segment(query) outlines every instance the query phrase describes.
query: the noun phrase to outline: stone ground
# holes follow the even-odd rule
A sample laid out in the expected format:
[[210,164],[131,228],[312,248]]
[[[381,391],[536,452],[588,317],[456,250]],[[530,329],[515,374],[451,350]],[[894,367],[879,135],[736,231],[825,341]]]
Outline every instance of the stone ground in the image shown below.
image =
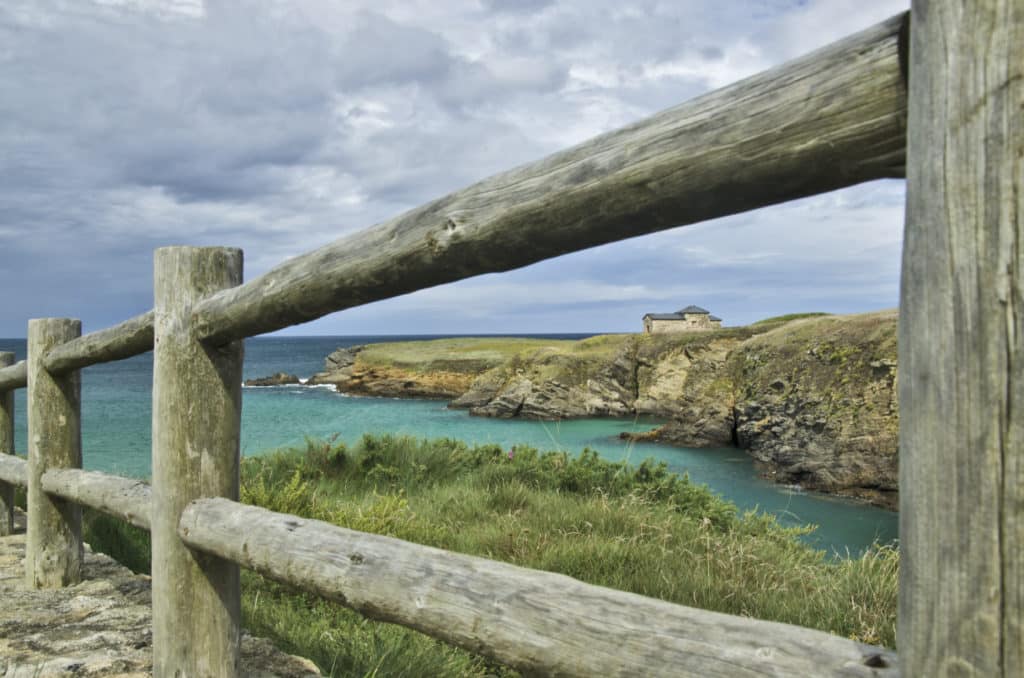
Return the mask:
[[[92,553],[86,546],[84,580],[75,586],[54,590],[34,590],[24,587],[25,516],[18,513],[16,535],[0,538],[0,678],[112,677],[137,678],[150,676],[152,663],[151,634],[150,578],[132,572],[105,555]],[[309,678],[322,675],[310,661],[280,652],[267,640],[246,635],[242,639],[240,675],[253,678]]]

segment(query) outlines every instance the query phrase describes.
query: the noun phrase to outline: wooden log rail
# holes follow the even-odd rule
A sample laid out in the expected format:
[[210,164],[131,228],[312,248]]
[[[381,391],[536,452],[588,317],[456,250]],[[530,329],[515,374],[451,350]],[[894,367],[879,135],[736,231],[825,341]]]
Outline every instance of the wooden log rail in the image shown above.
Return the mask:
[[[41,486],[46,493],[80,505],[95,509],[123,520],[137,527],[148,530],[151,528],[150,517],[151,513],[152,489],[148,484],[140,480],[126,478],[94,471],[84,471],[80,469],[53,469],[43,474],[41,478]],[[0,479],[3,472],[0,467]]]
[[55,347],[44,356],[43,363],[48,372],[57,375],[65,374],[91,365],[124,359],[152,350],[153,346],[153,311],[149,311],[112,327],[85,335]]
[[0,454],[0,481],[13,485],[27,487],[28,470],[27,461],[10,454]]
[[[84,335],[55,347],[44,356],[43,365],[50,374],[62,375],[91,365],[125,359],[152,350],[153,346],[153,311],[149,311],[112,327]],[[13,365],[0,368],[0,392],[27,387],[27,363],[22,361]]]
[[27,387],[27,364],[24,360],[0,369],[0,393],[14,390]]
[[[41,486],[47,494],[104,512],[143,529],[150,529],[150,517],[152,494],[151,487],[143,481],[92,471],[84,471],[80,469],[52,469],[41,475]],[[23,459],[5,454],[0,456],[0,481],[13,485],[28,487],[28,463]]]
[[585,583],[567,576],[451,552],[240,504],[221,497],[190,502],[182,515],[178,533],[184,544],[350,607],[371,618],[397,623],[517,668],[525,673],[561,676],[689,675],[714,676],[898,676],[895,653],[808,628],[706,611]]
[[[0,536],[12,534],[14,530],[14,475],[9,479],[3,474],[2,465],[7,460],[14,460],[15,445],[14,434],[14,395],[12,390],[0,389]],[[0,368],[6,368],[12,365],[15,359],[14,352],[0,352]],[[23,475],[27,484],[27,469]]]

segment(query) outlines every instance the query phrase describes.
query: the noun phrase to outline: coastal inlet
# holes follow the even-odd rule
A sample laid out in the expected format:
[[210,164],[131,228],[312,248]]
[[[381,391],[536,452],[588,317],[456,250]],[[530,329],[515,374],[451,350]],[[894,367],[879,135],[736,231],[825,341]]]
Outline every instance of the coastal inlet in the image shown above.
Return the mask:
[[[858,553],[876,539],[887,543],[896,537],[897,515],[890,511],[765,480],[746,451],[730,446],[691,448],[652,442],[635,442],[619,438],[621,432],[642,433],[656,428],[668,419],[662,416],[590,417],[559,421],[471,416],[465,410],[448,409],[446,400],[370,397],[335,392],[333,384],[314,386],[292,385],[243,389],[242,454],[249,457],[283,446],[303,446],[305,437],[328,438],[337,434],[351,444],[365,433],[390,432],[424,438],[451,437],[471,443],[495,443],[508,450],[517,444],[577,454],[587,446],[609,459],[638,463],[649,456],[667,463],[674,472],[686,473],[744,509],[757,509],[773,513],[786,525],[818,524],[819,528],[805,540],[830,551]],[[151,356],[147,354],[119,362],[94,366],[83,370],[83,467],[137,477],[150,475]],[[417,340],[445,341],[455,338],[412,336],[358,336],[350,337],[261,337],[247,340],[244,375],[247,380],[283,372],[307,377],[323,371],[325,357],[340,348]],[[16,409],[16,446],[21,452],[26,449],[24,389],[19,391]],[[584,335],[514,337],[513,340],[567,345],[588,337]],[[0,340],[0,350],[13,350],[20,360],[25,355],[25,340]]]

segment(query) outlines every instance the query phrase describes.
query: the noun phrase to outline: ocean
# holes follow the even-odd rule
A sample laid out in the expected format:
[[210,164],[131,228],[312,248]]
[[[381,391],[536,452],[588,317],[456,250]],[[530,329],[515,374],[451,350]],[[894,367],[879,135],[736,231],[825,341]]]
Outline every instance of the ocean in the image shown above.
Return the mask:
[[[628,443],[618,439],[619,432],[648,430],[658,423],[650,420],[583,419],[558,422],[544,422],[471,417],[463,410],[448,410],[445,401],[358,397],[335,393],[330,387],[285,386],[243,389],[242,456],[255,456],[280,447],[302,445],[306,437],[323,438],[334,436],[352,444],[365,433],[391,432],[427,438],[450,437],[473,443],[494,443],[507,447],[520,444],[577,454],[588,446],[606,458],[637,463],[649,457],[666,462],[672,470],[685,474],[746,510],[770,511],[785,525],[817,524],[818,528],[804,540],[833,554],[859,554],[874,541],[891,542],[897,538],[897,513],[876,507],[781,486],[759,478],[751,460],[742,450],[680,448],[650,443]],[[144,354],[124,361],[85,368],[82,379],[83,468],[144,478],[150,474],[152,354]],[[324,358],[336,348],[378,342],[441,337],[411,336],[261,337],[246,340],[244,378],[253,378],[284,371],[306,378],[323,368]],[[26,452],[25,389],[16,393],[15,441],[18,452]],[[25,339],[0,339],[0,351],[15,351],[19,360],[26,356]],[[590,335],[539,335],[549,338],[579,339]]]

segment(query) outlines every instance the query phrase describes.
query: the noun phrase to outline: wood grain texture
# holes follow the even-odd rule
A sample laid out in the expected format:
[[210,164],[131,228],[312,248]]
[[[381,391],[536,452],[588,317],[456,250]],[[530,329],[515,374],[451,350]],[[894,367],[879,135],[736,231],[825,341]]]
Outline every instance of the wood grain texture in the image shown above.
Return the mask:
[[27,461],[18,457],[11,455],[0,455],[0,481],[18,486],[27,487],[28,477],[28,468]]
[[23,360],[6,367],[0,367],[0,392],[9,391],[27,387],[27,363]]
[[1024,417],[1024,287],[1021,268],[1024,255],[1024,4],[1017,0],[975,0],[955,3],[913,0],[911,27],[907,205],[899,327],[900,401],[900,604],[898,632],[902,672],[910,676],[953,676],[1018,677],[1024,675]]
[[99,472],[76,469],[52,469],[43,474],[41,481],[42,488],[46,493],[77,504],[95,509],[114,516],[143,529],[149,530],[152,493],[150,486],[143,481],[116,476]]
[[44,359],[45,368],[53,374],[61,374],[95,364],[120,360],[153,350],[153,311],[147,312],[106,329],[84,335],[72,341],[54,348]]
[[43,356],[56,345],[81,336],[80,320],[61,318],[31,319],[28,324],[28,460],[26,566],[27,586],[34,588],[57,588],[80,582],[83,556],[81,529],[81,507],[47,495],[41,488],[41,475],[51,468],[81,468],[81,391],[80,374],[76,371],[60,377],[51,376],[43,367]]
[[242,364],[242,341],[212,348],[199,342],[190,321],[192,308],[200,300],[221,289],[239,284],[242,279],[242,254],[239,249],[170,247],[156,250],[154,273],[155,296],[152,452],[153,485],[152,524],[153,629],[154,677],[159,678],[233,677],[237,675],[240,622],[239,572],[237,565],[187,548],[177,536],[178,519],[187,502],[204,496],[238,498]]
[[335,311],[480,274],[508,270],[572,251],[807,196],[878,178],[904,176],[906,93],[900,62],[900,34],[907,16],[901,15],[809,55],[526,166],[508,171],[285,263],[243,286],[216,295],[196,306],[194,320],[200,337],[219,343],[306,322]]
[[[14,430],[14,395],[12,390],[0,391],[0,460],[11,458],[15,451]],[[5,479],[0,475],[0,536],[12,534],[14,530],[14,485],[8,482],[1,482]],[[7,367],[13,365],[15,360],[15,354],[11,352],[0,352],[0,368]]]
[[179,535],[191,547],[229,559],[264,575],[339,602],[372,618],[398,623],[533,674],[560,676],[894,676],[896,657],[890,652],[810,629],[699,610],[581,582],[572,578],[350,530],[221,499],[205,499],[192,502],[182,514]]

